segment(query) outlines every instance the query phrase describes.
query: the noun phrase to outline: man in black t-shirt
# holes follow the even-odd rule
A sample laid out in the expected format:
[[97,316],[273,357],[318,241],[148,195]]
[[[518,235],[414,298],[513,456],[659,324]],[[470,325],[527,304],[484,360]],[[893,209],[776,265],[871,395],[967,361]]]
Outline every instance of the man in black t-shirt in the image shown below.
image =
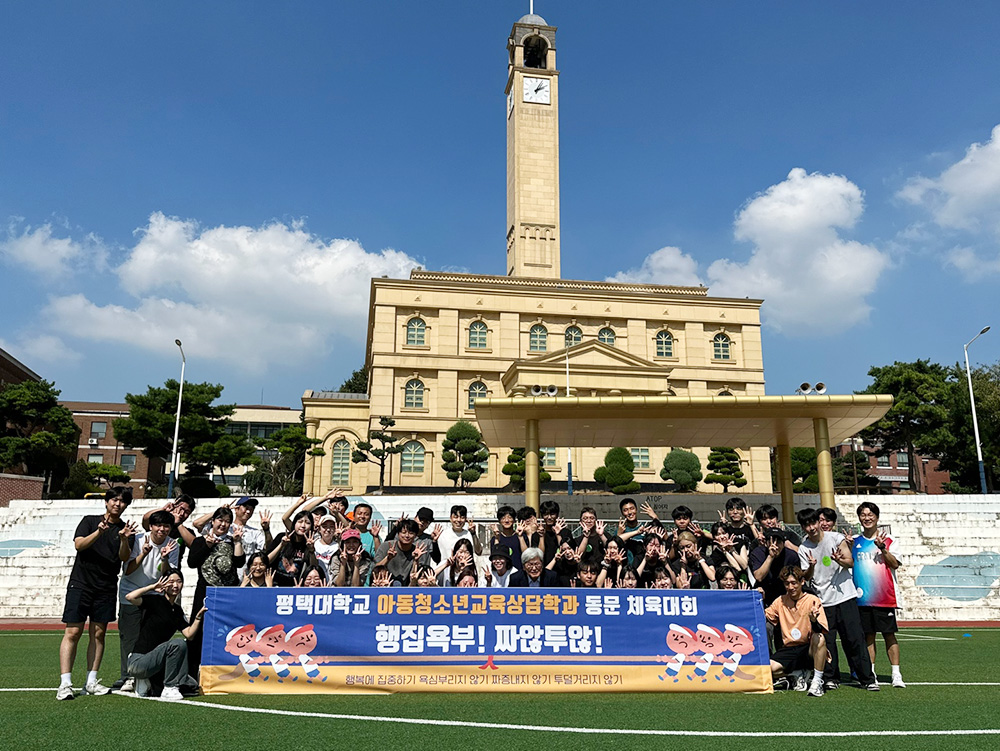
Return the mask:
[[764,543],[750,552],[748,567],[757,586],[763,589],[763,600],[766,605],[785,594],[784,582],[778,574],[787,566],[799,566],[798,553],[786,547],[785,543],[787,539],[785,531],[767,527],[764,532]]
[[[140,632],[134,650],[128,657],[128,674],[136,679],[135,691],[138,696],[154,696],[161,684],[160,698],[174,701],[183,699],[184,693],[197,694],[199,685],[188,675],[187,643],[198,631],[207,608],[203,607],[194,617],[189,625],[178,602],[183,585],[183,576],[179,570],[172,569],[157,582],[130,592],[125,598],[141,610]],[[178,630],[184,638],[172,638]]]
[[123,521],[121,515],[132,501],[131,488],[116,487],[108,490],[105,495],[106,513],[82,517],[74,535],[74,545],[77,552],[68,585],[62,621],[67,625],[60,646],[60,682],[56,698],[60,700],[74,699],[76,694],[72,686],[72,671],[78,646],[86,621],[90,621],[87,667],[88,671],[84,689],[84,694],[105,695],[111,691],[98,680],[97,675],[103,656],[107,624],[116,619],[118,579],[123,563],[129,559],[137,526]]

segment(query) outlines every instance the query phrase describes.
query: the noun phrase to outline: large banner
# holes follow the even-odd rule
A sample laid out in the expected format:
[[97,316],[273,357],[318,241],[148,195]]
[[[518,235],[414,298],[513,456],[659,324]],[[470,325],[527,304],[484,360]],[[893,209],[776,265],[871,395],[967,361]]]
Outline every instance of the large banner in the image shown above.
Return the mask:
[[760,593],[753,591],[410,588],[361,589],[208,588],[201,678],[205,693],[298,693],[471,692],[772,691],[767,639]]

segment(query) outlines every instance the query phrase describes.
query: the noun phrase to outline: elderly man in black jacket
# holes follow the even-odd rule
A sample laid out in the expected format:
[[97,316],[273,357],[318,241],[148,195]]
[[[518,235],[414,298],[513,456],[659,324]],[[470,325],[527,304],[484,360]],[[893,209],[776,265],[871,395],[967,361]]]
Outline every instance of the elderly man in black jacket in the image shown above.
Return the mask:
[[543,551],[538,548],[531,547],[525,550],[521,556],[522,568],[511,575],[508,584],[508,588],[521,587],[559,587],[558,575],[543,566]]

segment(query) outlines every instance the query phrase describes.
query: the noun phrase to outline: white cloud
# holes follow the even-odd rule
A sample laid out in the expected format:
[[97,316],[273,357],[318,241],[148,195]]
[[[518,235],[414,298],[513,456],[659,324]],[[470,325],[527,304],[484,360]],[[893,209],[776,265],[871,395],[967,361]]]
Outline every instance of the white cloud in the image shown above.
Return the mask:
[[129,343],[152,352],[175,352],[174,338],[182,339],[186,354],[223,360],[248,370],[261,371],[270,363],[307,358],[330,350],[336,338],[364,339],[371,276],[405,277],[418,262],[403,253],[392,250],[369,254],[354,240],[325,241],[305,231],[299,222],[289,225],[275,222],[259,228],[222,226],[203,230],[196,223],[154,213],[146,226],[137,231],[137,242],[117,271],[122,290],[135,298],[135,302],[99,305],[80,294],[52,298],[43,312],[52,328],[92,341]]
[[91,263],[104,265],[105,251],[99,238],[89,234],[82,243],[71,239],[53,236],[53,227],[50,222],[37,227],[23,226],[23,219],[15,218],[8,222],[6,238],[0,239],[0,255],[8,264],[35,272],[51,275],[65,275],[76,263],[89,258]]
[[698,271],[698,264],[696,260],[676,247],[668,246],[656,251],[645,258],[640,268],[620,272],[605,280],[610,282],[659,284],[664,285],[697,286],[702,284]]
[[[712,296],[763,298],[762,316],[768,324],[790,335],[829,333],[866,320],[871,308],[868,301],[889,261],[889,255],[870,245],[842,238],[839,231],[854,228],[864,211],[863,192],[845,177],[835,175],[809,174],[797,167],[784,180],[748,201],[735,219],[734,238],[754,244],[747,262],[719,258],[710,264],[705,275]],[[647,256],[640,268],[618,273],[608,281],[630,281],[661,284],[700,284],[696,259],[674,247],[665,247]]]
[[25,333],[18,337],[17,342],[7,342],[0,339],[0,347],[10,353],[16,358],[33,370],[37,370],[37,364],[62,364],[79,362],[82,358],[82,354],[68,347],[60,337],[49,334],[39,334],[33,335]]
[[945,262],[959,270],[971,281],[1000,271],[1000,250],[997,245],[1000,235],[1000,124],[993,129],[990,140],[984,144],[975,143],[970,146],[962,159],[948,167],[938,177],[913,176],[896,195],[902,200],[925,210],[935,225],[946,232],[940,237],[924,237],[924,244],[933,245],[952,241],[954,234],[963,234],[969,241],[963,246],[944,251]]

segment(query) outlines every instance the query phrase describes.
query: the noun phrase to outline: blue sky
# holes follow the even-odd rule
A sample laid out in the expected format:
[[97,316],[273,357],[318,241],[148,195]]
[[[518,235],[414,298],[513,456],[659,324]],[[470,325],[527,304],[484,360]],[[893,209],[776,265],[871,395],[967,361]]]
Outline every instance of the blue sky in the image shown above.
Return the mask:
[[[373,275],[406,276],[412,266],[500,274],[504,266],[506,36],[528,2],[176,2],[160,4],[97,1],[5,5],[0,28],[0,345],[61,388],[66,399],[115,401],[179,374],[175,337],[184,340],[190,380],[224,383],[228,401],[297,406],[304,389],[336,388],[363,360],[368,280]],[[994,2],[688,3],[538,0],[535,10],[559,28],[562,266],[566,278],[708,284],[711,294],[762,297],[767,393],[791,393],[800,381],[825,380],[837,394],[867,386],[869,366],[922,357],[951,364],[982,325],[999,323],[993,289],[1000,280],[1000,130],[1000,90],[995,81],[1000,5]],[[975,342],[973,362],[1000,360],[1000,328]]]

